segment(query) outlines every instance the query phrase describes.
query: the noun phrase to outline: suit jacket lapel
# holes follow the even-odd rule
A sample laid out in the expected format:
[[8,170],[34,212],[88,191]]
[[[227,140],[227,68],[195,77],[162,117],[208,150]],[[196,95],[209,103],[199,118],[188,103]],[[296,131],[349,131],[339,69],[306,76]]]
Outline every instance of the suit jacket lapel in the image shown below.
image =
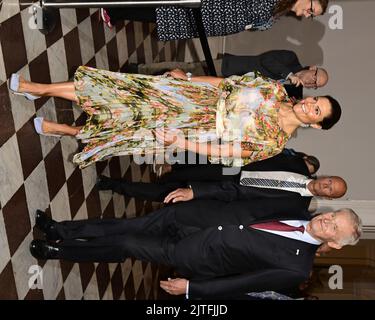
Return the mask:
[[270,222],[277,221],[299,220],[303,220],[310,221],[312,218],[311,214],[307,211],[302,211],[301,209],[301,213],[298,215],[296,214],[280,213],[273,215],[264,219],[254,220],[248,223],[248,225],[252,225],[253,224]]

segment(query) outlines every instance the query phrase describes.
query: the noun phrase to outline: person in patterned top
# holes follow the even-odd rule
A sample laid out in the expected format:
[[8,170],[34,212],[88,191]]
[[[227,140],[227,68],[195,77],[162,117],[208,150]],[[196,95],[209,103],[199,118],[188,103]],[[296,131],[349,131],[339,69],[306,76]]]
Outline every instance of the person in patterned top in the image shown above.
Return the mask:
[[[327,8],[328,0],[215,0],[203,0],[200,10],[205,31],[207,36],[223,36],[240,32],[246,30],[266,30],[272,27],[276,20],[282,16],[289,14],[299,17],[312,17],[324,14]],[[146,8],[142,7],[138,8],[119,8],[101,9],[101,16],[104,22],[108,27],[112,27],[118,20],[127,20],[148,22],[152,22],[156,23],[158,36],[159,40],[163,41],[187,39],[198,37],[198,33],[192,9],[172,6],[164,6],[156,8]]]
[[30,99],[35,99],[41,96],[52,96],[64,98],[75,102],[89,115],[86,123],[82,128],[59,124],[39,118],[34,119],[35,128],[38,133],[44,135],[68,135],[73,136],[87,144],[83,151],[74,156],[73,161],[82,168],[97,161],[120,155],[149,155],[160,154],[174,150],[188,150],[208,156],[211,162],[237,167],[274,156],[281,152],[292,134],[301,126],[309,126],[315,128],[330,129],[341,117],[341,109],[339,103],[330,96],[318,97],[309,97],[297,102],[291,100],[280,82],[252,73],[224,78],[205,76],[187,78],[185,73],[177,69],[164,76],[155,76],[119,73],[82,66],[77,69],[73,82],[50,84],[39,84],[27,81],[20,77],[12,76],[10,87],[13,92],[24,94]]

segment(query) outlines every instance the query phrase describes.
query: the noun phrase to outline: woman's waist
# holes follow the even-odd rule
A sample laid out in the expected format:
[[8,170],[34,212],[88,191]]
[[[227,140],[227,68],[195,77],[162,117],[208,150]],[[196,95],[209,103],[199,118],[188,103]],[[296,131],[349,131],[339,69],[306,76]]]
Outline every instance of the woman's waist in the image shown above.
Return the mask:
[[241,138],[244,134],[248,127],[252,127],[251,122],[255,121],[250,113],[246,112],[246,114],[240,113],[236,113],[233,109],[231,105],[227,103],[226,99],[223,98],[218,100],[216,111],[216,120],[215,124],[216,128],[216,132],[219,137],[224,140],[242,140]]

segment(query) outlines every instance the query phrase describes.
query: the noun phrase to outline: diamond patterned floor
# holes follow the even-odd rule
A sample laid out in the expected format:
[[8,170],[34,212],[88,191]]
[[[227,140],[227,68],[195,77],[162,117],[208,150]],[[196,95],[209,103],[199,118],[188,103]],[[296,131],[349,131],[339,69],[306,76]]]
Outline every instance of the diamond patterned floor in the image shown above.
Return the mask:
[[[93,9],[60,9],[56,27],[52,33],[44,35],[32,27],[30,9],[24,0],[7,0],[2,3],[0,14],[0,101],[1,105],[0,122],[0,299],[157,299],[163,297],[157,285],[159,276],[167,274],[170,270],[163,270],[153,265],[130,259],[121,264],[89,263],[76,264],[56,261],[37,261],[29,254],[28,247],[33,237],[34,213],[37,208],[47,209],[55,220],[82,219],[90,217],[123,217],[141,215],[152,210],[152,204],[97,191],[94,186],[97,175],[103,173],[115,177],[128,176],[137,181],[147,181],[151,178],[149,168],[136,166],[130,157],[117,158],[80,170],[68,160],[77,149],[78,145],[74,139],[42,137],[35,133],[32,120],[36,116],[43,116],[70,124],[82,124],[84,116],[78,108],[70,103],[56,98],[44,98],[31,102],[9,93],[7,81],[12,73],[19,73],[28,79],[39,82],[64,81],[71,79],[76,68],[82,64],[114,71],[126,71],[127,64],[136,62],[169,61],[176,57],[177,44],[173,42],[164,44],[156,41],[154,26],[146,24],[123,21],[111,30],[103,27],[98,18],[98,11]],[[43,289],[31,288],[30,280],[36,270],[43,270]]]

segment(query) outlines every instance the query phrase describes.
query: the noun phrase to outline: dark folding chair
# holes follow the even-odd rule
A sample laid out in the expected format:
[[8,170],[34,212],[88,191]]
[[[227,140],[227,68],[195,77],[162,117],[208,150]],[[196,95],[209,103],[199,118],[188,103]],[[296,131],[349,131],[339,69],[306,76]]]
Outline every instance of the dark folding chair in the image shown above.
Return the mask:
[[180,6],[192,8],[199,35],[200,41],[208,68],[209,74],[213,76],[217,76],[208,42],[205,32],[200,9],[203,0],[146,0],[128,1],[104,0],[100,1],[86,0],[75,1],[63,0],[40,0],[40,7],[34,6],[34,14],[36,23],[42,33],[47,33],[53,30],[54,26],[54,9],[65,8],[83,8],[124,7],[129,6],[133,7],[137,6],[142,7],[173,6]]

